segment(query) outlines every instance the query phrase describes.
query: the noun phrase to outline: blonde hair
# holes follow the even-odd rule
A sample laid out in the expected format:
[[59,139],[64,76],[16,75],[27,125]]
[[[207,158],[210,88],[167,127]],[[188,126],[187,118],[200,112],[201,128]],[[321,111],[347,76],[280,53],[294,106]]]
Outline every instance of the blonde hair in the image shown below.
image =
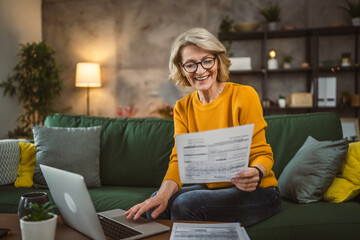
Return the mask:
[[183,87],[191,85],[186,78],[182,73],[181,68],[182,68],[181,64],[182,58],[181,54],[184,47],[191,45],[195,45],[201,48],[210,52],[216,56],[219,62],[219,68],[217,77],[217,81],[224,82],[229,79],[229,74],[230,60],[226,56],[226,50],[224,46],[217,38],[204,28],[193,28],[179,35],[175,40],[172,46],[170,57],[169,66],[170,73],[169,77],[175,84]]

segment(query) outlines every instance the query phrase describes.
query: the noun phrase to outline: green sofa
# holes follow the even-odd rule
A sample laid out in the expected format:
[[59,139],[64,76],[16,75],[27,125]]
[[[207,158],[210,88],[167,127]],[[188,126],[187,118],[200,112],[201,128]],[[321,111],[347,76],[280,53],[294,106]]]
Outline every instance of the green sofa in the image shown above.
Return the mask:
[[[45,126],[66,127],[75,127],[102,126],[100,153],[100,174],[102,187],[89,189],[90,194],[97,211],[102,211],[117,208],[127,209],[149,197],[159,186],[166,171],[173,144],[173,121],[165,119],[126,119],[57,114],[47,117]],[[360,239],[360,203],[353,201],[338,204],[323,202],[300,204],[283,199],[281,212],[273,217],[246,229],[251,239]],[[268,124],[266,132],[266,137],[273,149],[275,162],[273,170],[278,178],[284,168],[305,141],[309,134],[318,140],[335,140],[343,138],[340,120],[337,115],[330,113],[309,113],[311,114],[278,115],[264,117]],[[33,191],[44,191],[39,189],[27,188],[16,188],[12,186],[0,186],[0,212],[16,212],[19,199],[22,193]]]

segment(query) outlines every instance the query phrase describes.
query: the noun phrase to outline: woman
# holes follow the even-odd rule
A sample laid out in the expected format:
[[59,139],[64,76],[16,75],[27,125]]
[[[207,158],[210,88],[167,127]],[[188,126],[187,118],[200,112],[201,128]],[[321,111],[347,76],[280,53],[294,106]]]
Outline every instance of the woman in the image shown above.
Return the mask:
[[185,133],[203,131],[255,123],[249,159],[249,168],[245,171],[238,173],[230,182],[199,184],[188,187],[182,187],[179,175],[176,144],[173,148],[168,169],[161,186],[150,198],[141,203],[134,206],[126,212],[127,218],[137,220],[143,213],[147,213],[148,218],[155,218],[179,220],[240,222],[245,226],[249,226],[268,218],[280,211],[281,201],[276,179],[272,170],[273,158],[271,147],[266,143],[265,132],[267,125],[263,118],[263,113],[259,98],[255,90],[251,87],[228,82],[230,61],[226,56],[226,51],[223,45],[210,33],[206,30],[201,28],[195,28],[181,34],[175,41],[172,48],[169,65],[170,71],[170,78],[177,84],[184,86],[191,86],[197,90],[180,100],[174,106],[174,117],[175,135]]

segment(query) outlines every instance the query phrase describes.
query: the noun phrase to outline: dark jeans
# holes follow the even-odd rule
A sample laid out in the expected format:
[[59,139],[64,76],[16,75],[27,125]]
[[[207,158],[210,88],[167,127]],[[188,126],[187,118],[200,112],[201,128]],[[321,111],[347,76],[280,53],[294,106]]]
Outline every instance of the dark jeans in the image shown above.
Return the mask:
[[[229,188],[221,189],[208,189],[206,185],[199,184],[187,187],[183,187],[174,195],[170,198],[166,209],[163,213],[159,215],[158,219],[184,220],[195,221],[210,221],[233,222],[241,222],[246,227],[255,224],[268,218],[279,212],[281,207],[281,201],[279,189],[277,187],[259,188],[252,192],[247,192],[240,190],[234,186]],[[151,215],[153,208],[147,212],[147,218],[151,219]],[[153,196],[158,192],[155,192],[151,195]]]

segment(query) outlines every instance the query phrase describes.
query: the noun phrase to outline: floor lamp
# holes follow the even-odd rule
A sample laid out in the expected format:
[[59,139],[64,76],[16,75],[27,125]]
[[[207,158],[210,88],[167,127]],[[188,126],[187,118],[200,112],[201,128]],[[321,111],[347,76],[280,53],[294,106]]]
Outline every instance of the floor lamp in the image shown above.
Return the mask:
[[78,87],[86,87],[87,89],[87,114],[88,116],[90,112],[89,99],[89,91],[90,87],[100,87],[101,85],[101,80],[100,65],[96,63],[81,62],[76,64],[76,77],[75,86]]

